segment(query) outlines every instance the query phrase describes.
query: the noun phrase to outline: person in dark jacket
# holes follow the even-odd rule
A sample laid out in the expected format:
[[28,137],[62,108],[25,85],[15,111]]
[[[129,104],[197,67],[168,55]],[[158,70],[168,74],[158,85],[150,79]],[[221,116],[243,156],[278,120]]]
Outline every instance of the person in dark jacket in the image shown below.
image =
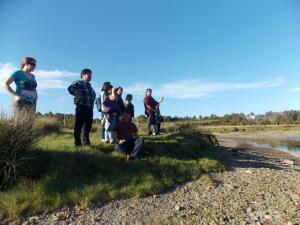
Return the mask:
[[116,90],[117,97],[117,101],[119,105],[120,109],[120,111],[117,116],[117,121],[118,121],[120,116],[124,113],[125,109],[125,107],[124,102],[122,98],[123,88],[121,87],[117,87]]
[[[83,69],[81,72],[81,80],[78,80],[72,83],[68,88],[69,93],[74,96],[74,104],[76,105],[75,116],[75,123],[74,132],[75,146],[90,145],[89,134],[91,130],[93,119],[93,108],[96,96],[95,92],[92,87],[90,83],[92,75],[92,71],[89,69]],[[81,139],[81,132],[83,132],[82,137],[82,142]]]
[[126,160],[129,160],[134,159],[140,155],[143,151],[144,143],[143,139],[138,137],[138,130],[135,124],[130,121],[130,117],[131,117],[129,113],[125,112],[120,118],[120,121],[117,122],[112,130],[117,133],[115,134],[117,135],[118,143],[115,147],[115,150],[119,151],[126,154]]
[[[148,131],[149,135],[157,135],[157,123],[156,112],[160,105],[160,103],[164,100],[163,96],[160,101],[156,101],[152,96],[152,89],[148,88],[147,87],[145,94],[144,101],[145,113],[147,116]],[[153,126],[153,130],[151,133],[151,126]]]
[[131,94],[127,94],[125,100],[125,112],[129,113],[130,115],[130,121],[132,121],[132,119],[134,116],[134,105],[132,103],[132,98],[133,98]]

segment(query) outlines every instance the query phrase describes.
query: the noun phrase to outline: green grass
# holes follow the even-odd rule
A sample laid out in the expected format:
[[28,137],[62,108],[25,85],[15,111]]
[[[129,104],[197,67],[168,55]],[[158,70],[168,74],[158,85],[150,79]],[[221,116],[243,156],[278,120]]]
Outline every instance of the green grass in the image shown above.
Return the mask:
[[125,161],[123,155],[113,151],[113,145],[99,143],[98,132],[92,134],[92,146],[77,149],[73,147],[73,136],[70,130],[66,130],[60,134],[50,135],[39,139],[35,150],[26,154],[28,160],[18,175],[20,177],[19,182],[5,191],[0,192],[0,221],[7,218],[12,220],[21,216],[38,214],[51,211],[64,206],[77,205],[85,207],[97,202],[106,202],[113,199],[135,196],[145,196],[160,192],[176,184],[201,177],[204,173],[224,171],[223,163],[224,157],[214,146],[207,144],[206,137],[198,134],[192,134],[170,133],[155,137],[144,137],[146,154],[143,158],[133,161]]
[[201,132],[218,133],[243,132],[251,132],[272,131],[300,131],[300,125],[298,124],[276,125],[242,125],[238,126],[220,125],[213,125],[215,126],[208,125],[204,125],[199,121],[178,121],[176,122],[164,122],[163,125],[162,129],[166,132],[176,132],[182,129],[185,130],[183,129],[192,130],[190,129],[196,130]]
[[272,131],[300,131],[300,125],[245,125],[243,126],[207,126],[203,127],[203,130],[214,133],[221,133],[240,132],[253,132]]

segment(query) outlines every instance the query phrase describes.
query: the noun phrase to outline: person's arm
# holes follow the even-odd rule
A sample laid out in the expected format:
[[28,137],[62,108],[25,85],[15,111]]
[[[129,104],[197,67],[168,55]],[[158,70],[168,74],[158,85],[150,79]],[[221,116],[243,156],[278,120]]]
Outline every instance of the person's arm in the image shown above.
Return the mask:
[[77,102],[80,98],[80,92],[78,90],[77,83],[75,82],[69,86],[68,89],[69,93],[74,96],[74,102]]
[[164,98],[162,95],[160,102],[159,100],[158,104],[161,104],[159,103],[163,102]]
[[115,137],[119,144],[121,144],[126,140],[120,139],[120,138],[118,134],[119,134],[119,124],[117,123],[113,126],[112,130],[112,134],[113,132],[115,135]]
[[135,138],[138,139],[139,137],[138,133],[138,129],[137,126],[133,123],[132,122],[133,126],[133,133]]
[[15,101],[21,100],[20,99],[21,97],[12,89],[10,85],[12,85],[10,84],[14,81],[14,77],[12,76],[11,76],[7,78],[4,83],[4,88],[13,96],[14,96]]
[[134,106],[135,105],[131,104],[132,108],[132,117],[134,117]]

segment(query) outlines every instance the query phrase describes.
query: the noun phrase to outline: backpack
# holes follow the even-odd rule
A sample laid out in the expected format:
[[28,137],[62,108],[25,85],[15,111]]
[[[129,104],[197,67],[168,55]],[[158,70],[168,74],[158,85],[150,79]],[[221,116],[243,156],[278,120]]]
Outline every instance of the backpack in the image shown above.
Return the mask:
[[97,97],[96,100],[96,102],[95,102],[98,112],[102,112],[102,106],[101,101],[101,97]]

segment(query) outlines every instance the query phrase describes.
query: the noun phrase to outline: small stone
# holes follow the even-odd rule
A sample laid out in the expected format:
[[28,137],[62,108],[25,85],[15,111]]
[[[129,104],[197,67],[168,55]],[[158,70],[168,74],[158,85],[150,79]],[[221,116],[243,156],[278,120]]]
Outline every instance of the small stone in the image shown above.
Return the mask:
[[178,205],[175,205],[175,210],[178,211],[182,208]]
[[294,165],[295,163],[295,161],[286,159],[285,158],[282,162],[289,165]]

